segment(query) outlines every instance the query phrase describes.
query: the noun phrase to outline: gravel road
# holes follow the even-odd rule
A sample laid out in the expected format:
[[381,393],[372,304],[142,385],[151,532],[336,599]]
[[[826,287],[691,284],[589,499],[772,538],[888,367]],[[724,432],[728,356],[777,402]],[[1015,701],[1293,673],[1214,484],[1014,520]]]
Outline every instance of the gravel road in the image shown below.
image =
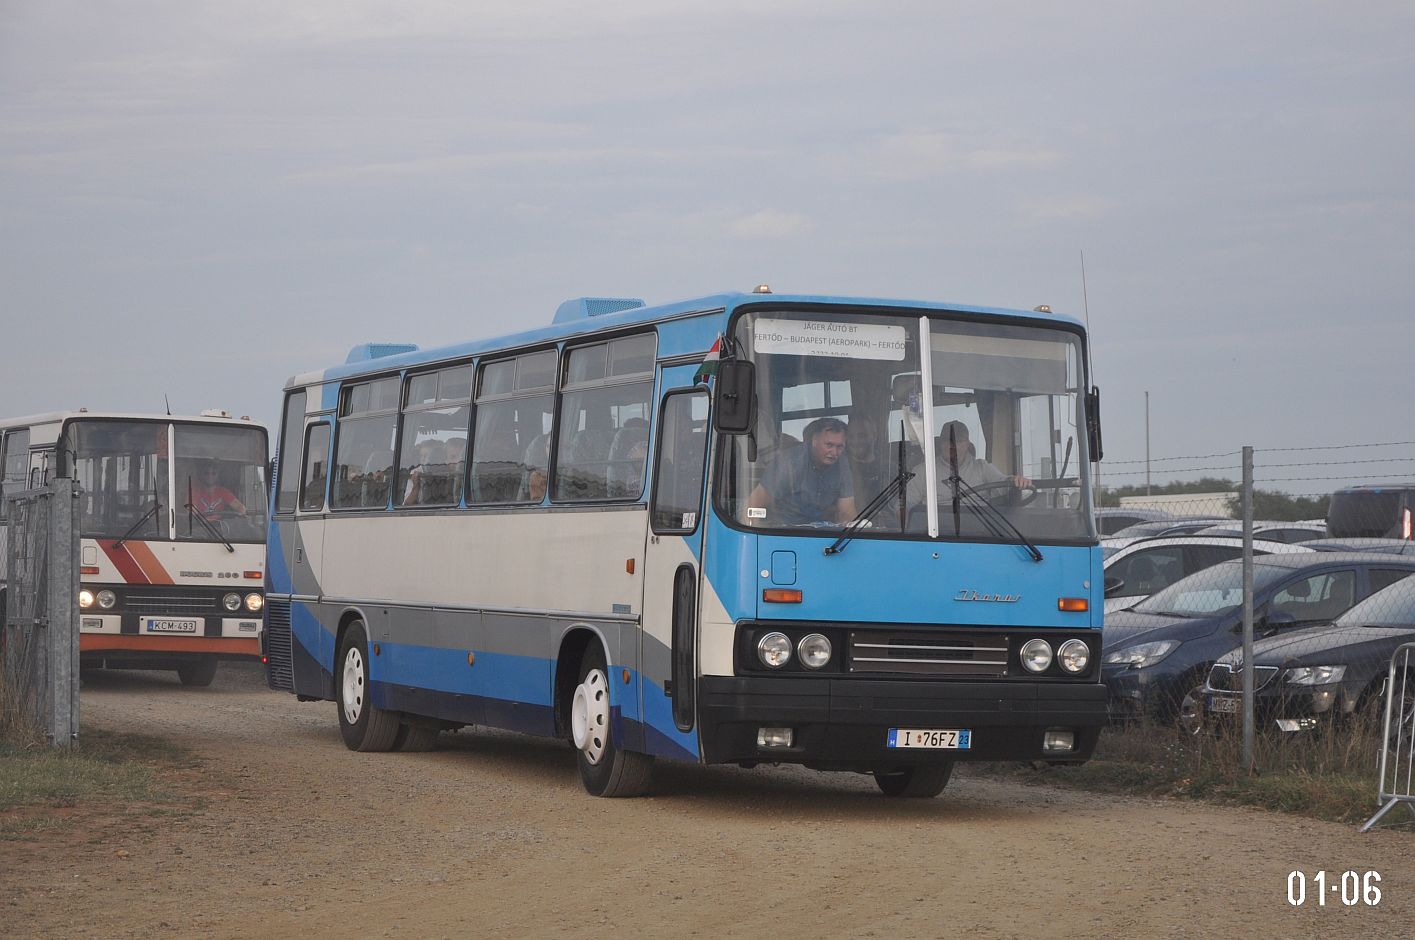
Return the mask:
[[[420,754],[356,754],[343,748],[331,703],[305,703],[265,689],[258,668],[227,664],[211,689],[183,689],[171,673],[106,673],[88,682],[81,697],[83,726],[161,735],[196,751],[203,765],[178,785],[205,808],[187,816],[125,816],[80,809],[75,829],[47,843],[0,842],[0,934],[6,937],[301,936],[415,937],[667,936],[856,938],[861,937],[1362,937],[1407,935],[1415,918],[1415,832],[1389,830],[1360,835],[1350,827],[1255,811],[1179,802],[1117,798],[962,776],[934,801],[889,800],[866,777],[782,768],[743,769],[659,763],[653,796],[632,800],[593,799],[580,790],[572,751],[561,743],[474,729],[444,736],[441,750]],[[1380,905],[1345,907],[1337,894],[1294,908],[1287,903],[1288,872],[1354,869],[1382,875]]]

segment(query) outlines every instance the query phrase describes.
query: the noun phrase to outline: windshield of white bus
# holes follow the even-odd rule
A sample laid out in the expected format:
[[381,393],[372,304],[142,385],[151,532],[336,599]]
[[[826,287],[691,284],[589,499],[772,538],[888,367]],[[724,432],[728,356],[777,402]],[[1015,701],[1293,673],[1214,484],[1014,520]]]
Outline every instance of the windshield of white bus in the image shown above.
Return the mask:
[[[927,495],[932,488],[936,502],[933,528],[936,538],[976,540],[1073,540],[1094,538],[1087,499],[1089,471],[1082,428],[1082,358],[1080,336],[1062,329],[929,317],[793,311],[751,313],[739,319],[734,334],[742,354],[755,363],[757,411],[753,432],[728,438],[720,471],[719,506],[725,516],[744,526],[794,532],[842,529],[902,475],[908,478],[882,498],[860,535],[931,537]],[[930,357],[921,364],[919,350],[926,342]],[[928,487],[928,465],[932,464],[935,486]]]
[[[72,422],[65,444],[73,475],[80,485],[80,532],[85,537],[154,540],[261,542],[264,538],[266,508],[264,503],[265,435],[259,428],[173,424],[157,421],[94,420]],[[187,508],[190,503],[202,517],[201,521]]]

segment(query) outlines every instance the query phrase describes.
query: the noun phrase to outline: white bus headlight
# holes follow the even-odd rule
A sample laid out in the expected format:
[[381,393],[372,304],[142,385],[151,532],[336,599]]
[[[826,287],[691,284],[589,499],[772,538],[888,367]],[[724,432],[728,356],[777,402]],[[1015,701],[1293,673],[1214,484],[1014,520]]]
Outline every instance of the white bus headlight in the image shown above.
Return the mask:
[[1089,648],[1084,641],[1077,639],[1071,639],[1062,644],[1057,653],[1057,659],[1064,671],[1074,674],[1079,674],[1088,667],[1090,654]]
[[245,601],[246,609],[252,612],[259,612],[263,607],[263,599],[262,595],[255,593],[246,594]]
[[826,665],[830,661],[832,648],[829,640],[822,634],[810,634],[803,638],[797,645],[797,653],[802,664],[811,669],[818,669]]
[[767,634],[760,639],[757,645],[758,657],[763,664],[771,668],[778,668],[785,665],[790,660],[792,647],[789,638],[778,632],[773,632]]
[[227,611],[234,612],[238,611],[241,605],[242,600],[239,594],[233,593],[228,593],[223,596],[222,602],[224,607]]
[[100,607],[104,609],[112,609],[116,604],[116,595],[112,590],[104,589],[97,593],[97,602]]
[[80,607],[86,609],[92,607],[95,601],[94,593],[89,590],[83,588],[79,593],[78,598]]
[[1021,648],[1020,657],[1022,663],[1026,669],[1034,673],[1044,672],[1051,664],[1053,656],[1052,648],[1047,641],[1037,638],[1029,641]]

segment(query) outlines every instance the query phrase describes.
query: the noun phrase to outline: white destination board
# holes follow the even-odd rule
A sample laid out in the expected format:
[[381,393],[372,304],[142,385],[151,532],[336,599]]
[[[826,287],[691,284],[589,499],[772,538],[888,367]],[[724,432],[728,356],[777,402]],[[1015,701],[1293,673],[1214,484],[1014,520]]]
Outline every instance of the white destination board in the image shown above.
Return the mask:
[[758,354],[787,354],[899,361],[904,359],[906,351],[906,331],[904,326],[853,322],[762,318],[754,322],[754,348]]

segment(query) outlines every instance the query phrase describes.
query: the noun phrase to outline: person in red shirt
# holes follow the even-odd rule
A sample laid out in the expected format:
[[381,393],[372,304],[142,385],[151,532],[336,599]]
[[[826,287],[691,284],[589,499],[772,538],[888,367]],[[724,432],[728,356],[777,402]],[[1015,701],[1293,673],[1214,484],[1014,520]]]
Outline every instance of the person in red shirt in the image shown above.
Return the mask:
[[219,468],[213,462],[202,465],[197,476],[191,480],[190,500],[192,507],[204,517],[210,520],[231,513],[246,514],[246,508],[231,491],[222,485],[219,478]]

